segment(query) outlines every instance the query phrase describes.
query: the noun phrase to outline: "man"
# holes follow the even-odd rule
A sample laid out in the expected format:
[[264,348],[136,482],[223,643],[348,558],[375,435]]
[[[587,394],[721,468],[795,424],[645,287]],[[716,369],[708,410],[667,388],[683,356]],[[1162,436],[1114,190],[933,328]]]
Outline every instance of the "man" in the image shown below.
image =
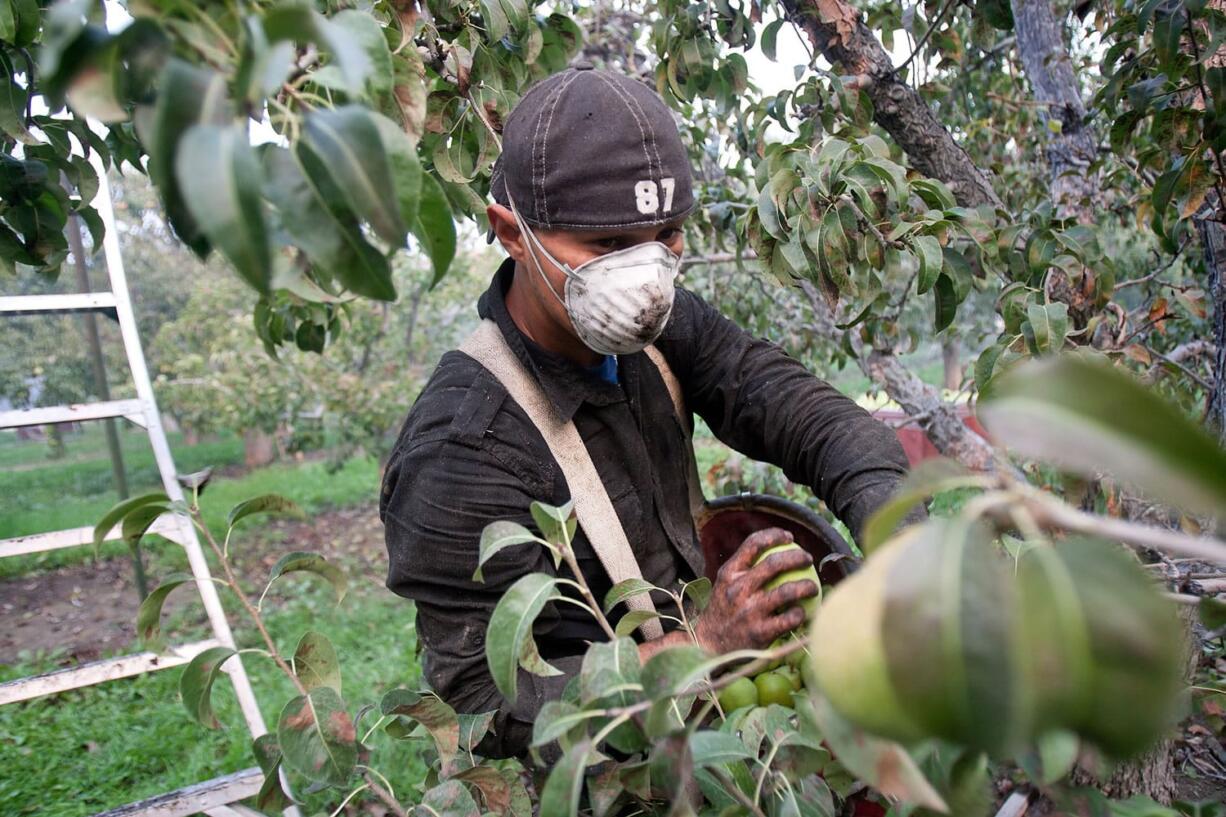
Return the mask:
[[[653,342],[680,385],[686,408],[702,417],[721,440],[749,456],[778,464],[793,481],[808,484],[855,533],[891,492],[907,466],[895,434],[772,344],[749,336],[692,293],[672,286],[683,249],[682,224],[695,207],[688,159],[670,112],[653,91],[625,77],[580,66],[546,78],[531,89],[507,118],[487,216],[507,255],[477,307],[559,421],[573,421],[644,578],[660,587],[674,587],[703,573],[686,485],[688,440],[660,370],[642,349]],[[606,638],[596,622],[575,604],[547,606],[534,629],[541,655],[564,674],[541,678],[521,671],[518,701],[504,701],[489,675],[483,647],[487,622],[502,593],[526,572],[558,573],[545,550],[532,543],[503,550],[483,567],[484,583],[472,581],[482,530],[491,522],[510,519],[532,527],[529,505],[535,500],[559,506],[573,497],[546,440],[501,379],[463,350],[446,353],[410,412],[388,465],[380,504],[389,557],[388,588],[416,602],[418,636],[425,651],[425,679],[460,712],[499,711],[481,753],[501,757],[525,751],[537,711],[575,676],[588,643]],[[791,582],[766,592],[761,587],[779,573],[812,563],[804,551],[777,552],[753,567],[760,551],[789,537],[777,528],[752,535],[722,569],[695,628],[700,644],[713,653],[765,646],[804,621],[796,602],[817,592],[812,582]],[[573,544],[580,569],[600,600],[613,582],[582,528]],[[641,658],[687,637],[677,631],[640,643]]]

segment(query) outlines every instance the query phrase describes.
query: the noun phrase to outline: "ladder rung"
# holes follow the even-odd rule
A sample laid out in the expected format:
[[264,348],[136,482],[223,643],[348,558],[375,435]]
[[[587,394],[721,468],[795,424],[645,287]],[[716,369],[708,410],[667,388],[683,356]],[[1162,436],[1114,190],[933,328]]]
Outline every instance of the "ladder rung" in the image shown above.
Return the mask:
[[[75,528],[29,535],[0,540],[0,558],[44,552],[92,544],[94,533],[94,527]],[[178,520],[169,516],[162,516],[150,527],[149,532],[182,544],[182,532]],[[103,541],[112,541],[122,538],[121,526],[116,524]]]
[[61,314],[96,311],[101,312],[111,312],[113,318],[116,307],[116,298],[112,292],[96,292],[44,295],[8,296],[0,297],[0,314],[20,315],[31,314]]
[[56,423],[74,422],[124,417],[141,426],[145,425],[145,413],[142,401],[131,399],[17,410],[0,411],[0,429],[5,429]]
[[219,642],[210,639],[174,647],[169,654],[145,652],[96,661],[0,684],[0,706],[63,692],[188,663],[193,657],[209,647],[218,646]]
[[203,782],[94,815],[94,817],[189,817],[257,795],[264,781],[264,775],[258,767],[251,767],[228,775]]

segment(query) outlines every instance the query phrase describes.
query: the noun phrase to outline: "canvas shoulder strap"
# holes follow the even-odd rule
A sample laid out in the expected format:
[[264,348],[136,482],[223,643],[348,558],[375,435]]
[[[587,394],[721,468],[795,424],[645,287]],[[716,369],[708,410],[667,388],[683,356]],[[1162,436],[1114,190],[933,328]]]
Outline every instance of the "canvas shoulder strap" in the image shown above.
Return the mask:
[[690,502],[691,515],[697,520],[705,504],[705,498],[703,494],[692,443],[693,431],[692,418],[685,405],[683,392],[679,381],[659,349],[652,344],[643,349],[658,370],[665,384],[673,403],[675,412],[687,436],[686,453],[687,460],[686,469],[686,479]]
[[[584,443],[572,421],[561,422],[538,385],[511,350],[494,321],[484,320],[462,344],[459,349],[476,360],[500,381],[511,397],[524,411],[543,437],[551,453],[561,469],[573,499],[577,520],[613,583],[633,578],[642,578],[641,570],[611,501]],[[659,619],[652,618],[640,625],[640,632],[649,640],[663,635]],[[626,603],[633,610],[656,610],[649,594],[632,596]]]

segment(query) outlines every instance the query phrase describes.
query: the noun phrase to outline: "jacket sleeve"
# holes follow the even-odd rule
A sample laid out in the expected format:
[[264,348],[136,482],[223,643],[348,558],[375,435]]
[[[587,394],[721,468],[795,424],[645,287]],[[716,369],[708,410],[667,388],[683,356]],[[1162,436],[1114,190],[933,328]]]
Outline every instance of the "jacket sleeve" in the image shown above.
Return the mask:
[[[750,457],[780,466],[789,480],[810,486],[859,541],[864,523],[876,508],[886,501],[908,469],[908,460],[894,432],[836,389],[813,375],[776,345],[748,334],[693,293],[679,289],[672,319],[658,344],[679,378],[688,407],[704,419],[718,439]],[[923,518],[919,508],[910,518]]]
[[[544,702],[560,698],[567,682],[578,673],[581,655],[550,660],[563,674],[545,678],[519,670],[517,701],[508,702],[497,689],[488,670],[484,648],[487,623],[502,594],[518,579],[529,572],[557,573],[541,547],[533,542],[505,549],[484,565],[484,583],[472,581],[482,529],[492,521],[507,519],[533,527],[528,508],[533,499],[519,478],[490,452],[444,439],[415,444],[393,455],[385,475],[381,507],[389,559],[388,588],[416,602],[418,638],[424,650],[424,672],[430,687],[459,712],[478,713],[496,710],[492,733],[477,750],[487,757],[508,757],[524,752],[530,742],[533,721]],[[548,630],[558,614],[548,605],[537,620],[537,633]]]

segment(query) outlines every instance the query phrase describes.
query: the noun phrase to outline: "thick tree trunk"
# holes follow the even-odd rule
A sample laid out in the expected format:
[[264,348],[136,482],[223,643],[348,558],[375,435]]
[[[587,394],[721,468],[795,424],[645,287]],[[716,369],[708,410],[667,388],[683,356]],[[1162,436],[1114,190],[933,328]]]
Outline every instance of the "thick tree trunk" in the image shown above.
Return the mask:
[[1208,423],[1226,445],[1226,226],[1220,222],[1203,219],[1197,221],[1208,279],[1206,290],[1209,300],[1213,326],[1213,338],[1215,344],[1213,374],[1209,403]]
[[1052,197],[1057,213],[1063,217],[1073,217],[1084,223],[1093,223],[1099,179],[1089,171],[1097,153],[1097,135],[1086,122],[1086,113],[1060,25],[1051,8],[1050,0],[1012,0],[1017,48],[1036,101],[1043,104],[1042,113],[1044,121],[1051,124],[1046,152],[1052,183]]
[[890,55],[862,21],[859,11],[841,0],[784,0],[783,5],[790,20],[802,28],[818,51],[844,74],[856,76],[872,100],[875,121],[884,128],[905,151],[913,166],[926,176],[940,180],[947,184],[960,204],[971,207],[985,204],[1003,208],[987,174],[974,163],[915,90],[897,75]]

